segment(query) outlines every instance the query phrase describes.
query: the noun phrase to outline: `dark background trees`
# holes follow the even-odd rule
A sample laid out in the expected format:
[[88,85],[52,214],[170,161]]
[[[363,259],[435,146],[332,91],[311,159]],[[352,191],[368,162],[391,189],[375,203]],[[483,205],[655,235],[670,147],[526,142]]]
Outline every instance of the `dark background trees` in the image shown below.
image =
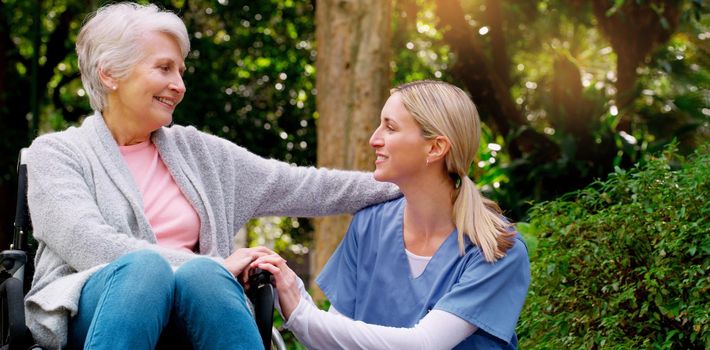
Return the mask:
[[[391,54],[391,84],[422,78],[442,78],[464,87],[476,101],[487,127],[487,138],[482,151],[482,164],[471,171],[487,192],[501,202],[515,219],[523,219],[529,202],[553,198],[606,175],[616,166],[627,167],[677,137],[682,151],[691,150],[700,138],[708,138],[708,17],[703,0],[649,0],[635,1],[579,0],[504,1],[484,0],[395,0],[390,20],[381,15],[379,21],[392,21]],[[155,2],[182,15],[189,29],[193,49],[187,61],[188,97],[176,112],[175,121],[195,125],[243,145],[260,154],[300,164],[316,164],[316,1],[163,0]],[[0,5],[0,190],[2,198],[12,198],[16,152],[39,132],[65,128],[90,111],[81,86],[73,50],[75,36],[86,14],[104,2],[93,0],[1,0]],[[368,6],[362,1],[333,1],[338,6]],[[1,207],[3,215],[11,215],[12,207]],[[326,26],[333,22],[324,17],[319,25]],[[12,200],[2,200],[0,206],[7,206]]]
[[[628,167],[648,152],[655,152],[673,138],[678,138],[684,150],[692,149],[699,137],[707,137],[708,113],[702,109],[708,105],[707,81],[698,85],[683,83],[691,75],[707,76],[707,44],[696,40],[701,2],[665,1],[478,1],[438,0],[433,11],[439,19],[435,23],[453,58],[449,71],[454,81],[468,89],[492,132],[503,136],[510,161],[505,167],[508,178],[506,189],[493,194],[518,217],[523,217],[529,200],[546,200],[578,188],[596,178],[603,178],[617,166]],[[674,87],[664,91],[654,87],[654,79],[667,80]],[[689,50],[670,62],[665,61],[671,52]],[[665,119],[666,125],[651,122]],[[695,102],[677,104],[678,100]]]

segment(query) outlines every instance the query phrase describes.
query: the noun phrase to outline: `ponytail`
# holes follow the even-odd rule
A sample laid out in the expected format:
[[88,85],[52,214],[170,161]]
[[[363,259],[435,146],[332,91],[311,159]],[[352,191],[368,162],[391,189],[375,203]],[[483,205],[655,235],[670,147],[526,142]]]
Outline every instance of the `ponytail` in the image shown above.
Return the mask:
[[496,203],[482,196],[471,179],[466,174],[460,177],[460,185],[456,191],[453,209],[453,217],[457,229],[460,252],[462,255],[465,248],[464,235],[468,236],[471,242],[478,246],[487,262],[494,262],[505,256],[505,252],[513,245],[512,238],[514,234],[509,229],[511,225],[502,218],[500,209]]

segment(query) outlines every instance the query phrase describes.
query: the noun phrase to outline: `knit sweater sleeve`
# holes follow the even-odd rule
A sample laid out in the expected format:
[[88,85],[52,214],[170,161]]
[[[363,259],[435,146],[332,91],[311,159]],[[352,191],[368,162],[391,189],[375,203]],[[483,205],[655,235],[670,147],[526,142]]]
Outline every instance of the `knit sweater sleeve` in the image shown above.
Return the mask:
[[[150,233],[130,232],[120,232],[103,217],[95,199],[102,189],[95,183],[87,161],[82,156],[80,146],[52,135],[37,138],[27,153],[28,177],[28,199],[34,230],[34,237],[43,243],[75,270],[80,271],[110,262],[128,252],[140,249],[151,249],[157,251],[174,265],[178,265],[185,261],[194,258],[194,254],[163,248],[141,237]],[[116,215],[121,215],[121,211],[116,209]]]
[[322,168],[295,166],[278,160],[262,158],[228,141],[214,137],[207,136],[208,142],[222,154],[222,159],[227,159],[228,172],[235,175],[234,197],[253,200],[254,210],[252,217],[273,215],[284,216],[303,216],[307,217],[347,213],[353,213],[364,207],[401,196],[396,185],[375,181],[371,173],[367,172],[336,170]]

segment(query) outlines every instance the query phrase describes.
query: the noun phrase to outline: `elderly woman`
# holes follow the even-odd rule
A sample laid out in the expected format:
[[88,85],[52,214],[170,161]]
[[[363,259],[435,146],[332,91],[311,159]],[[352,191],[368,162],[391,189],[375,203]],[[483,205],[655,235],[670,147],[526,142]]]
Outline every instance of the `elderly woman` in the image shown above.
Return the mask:
[[37,342],[50,348],[147,349],[184,342],[200,349],[256,349],[262,347],[255,324],[247,308],[242,288],[235,278],[255,258],[270,253],[266,248],[234,249],[234,234],[250,218],[267,215],[312,216],[354,211],[397,195],[396,187],[377,184],[371,174],[296,167],[257,156],[225,140],[201,132],[192,127],[170,126],[173,112],[187,91],[182,78],[190,45],[185,25],[175,14],[159,10],[156,6],[121,3],[100,8],[84,25],[76,41],[81,78],[95,112],[78,127],[36,138],[27,155],[29,179],[28,199],[38,247],[33,285],[26,299],[28,324]]
[[467,174],[479,147],[480,123],[475,106],[463,91],[446,83],[434,81],[418,81],[401,86],[393,90],[381,113],[381,123],[369,141],[376,154],[376,180],[397,184],[405,197],[363,209],[356,214],[344,239],[316,281],[332,303],[330,312],[324,312],[314,306],[299,279],[280,257],[272,255],[261,256],[251,264],[272,272],[278,290],[279,302],[288,326],[310,349],[517,349],[515,326],[524,301],[530,280],[529,260],[525,243],[502,216],[499,206],[481,195]]

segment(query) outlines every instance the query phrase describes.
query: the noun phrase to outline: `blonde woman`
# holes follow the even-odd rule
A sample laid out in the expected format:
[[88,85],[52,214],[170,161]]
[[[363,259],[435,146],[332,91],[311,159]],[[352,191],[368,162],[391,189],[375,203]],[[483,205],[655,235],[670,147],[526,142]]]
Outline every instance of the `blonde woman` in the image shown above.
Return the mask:
[[369,141],[376,154],[375,180],[397,184],[405,196],[401,198],[369,207],[356,214],[345,237],[316,281],[331,302],[330,312],[320,311],[312,303],[301,282],[280,257],[271,255],[258,258],[250,265],[273,272],[281,309],[287,325],[309,349],[517,349],[515,326],[526,295],[530,279],[529,262],[525,243],[501,214],[499,206],[481,195],[467,174],[479,146],[480,124],[475,106],[463,91],[449,84],[436,81],[418,81],[394,88],[382,111],[380,124]]

